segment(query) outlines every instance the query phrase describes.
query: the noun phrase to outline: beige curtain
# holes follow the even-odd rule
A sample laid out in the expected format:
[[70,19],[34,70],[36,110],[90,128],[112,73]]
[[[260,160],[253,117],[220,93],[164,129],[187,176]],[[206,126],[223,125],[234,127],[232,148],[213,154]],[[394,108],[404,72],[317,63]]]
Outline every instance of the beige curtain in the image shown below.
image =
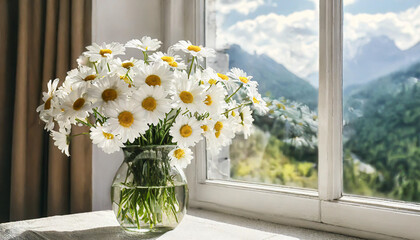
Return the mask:
[[50,215],[91,211],[91,142],[87,136],[76,137],[71,146],[71,157],[67,158],[56,148],[46,132],[35,110],[41,103],[41,92],[46,90],[47,82],[57,77],[63,80],[67,71],[77,66],[76,59],[91,41],[91,0],[0,0],[0,222],[33,218]]

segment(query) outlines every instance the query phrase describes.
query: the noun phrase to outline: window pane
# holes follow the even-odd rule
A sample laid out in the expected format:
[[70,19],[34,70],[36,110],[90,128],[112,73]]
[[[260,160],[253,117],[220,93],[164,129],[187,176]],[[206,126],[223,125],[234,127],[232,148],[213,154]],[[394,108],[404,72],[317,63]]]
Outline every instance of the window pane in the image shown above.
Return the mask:
[[247,0],[234,1],[230,0],[206,0],[206,45],[217,49],[217,58],[206,61],[208,65],[223,73],[234,67],[241,68],[250,75],[259,83],[259,91],[266,98],[271,110],[267,115],[260,116],[254,113],[254,132],[247,140],[242,134],[236,137],[230,147],[226,148],[217,156],[208,156],[207,164],[208,168],[207,177],[211,179],[227,179],[261,183],[286,185],[296,187],[317,188],[317,115],[318,81],[318,1],[301,0],[297,1]]
[[348,193],[409,201],[420,202],[420,86],[418,82],[420,75],[420,0],[409,0],[405,1],[393,0],[362,0],[344,2],[344,60],[343,105],[344,124],[343,133],[344,155],[344,190]]

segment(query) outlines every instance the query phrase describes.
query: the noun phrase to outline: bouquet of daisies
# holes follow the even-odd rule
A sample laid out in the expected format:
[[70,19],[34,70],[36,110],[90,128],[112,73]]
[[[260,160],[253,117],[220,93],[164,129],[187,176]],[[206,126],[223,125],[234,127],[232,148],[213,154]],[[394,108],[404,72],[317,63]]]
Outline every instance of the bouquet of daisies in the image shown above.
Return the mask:
[[[227,146],[238,132],[242,132],[246,137],[250,135],[253,121],[252,113],[253,109],[261,113],[267,112],[268,108],[258,91],[258,83],[240,69],[234,68],[227,73],[218,73],[213,69],[204,65],[205,58],[215,56],[215,51],[210,48],[194,45],[188,41],[180,41],[167,49],[166,53],[158,51],[162,42],[145,36],[140,40],[134,39],[125,44],[115,43],[98,45],[94,43],[77,59],[78,67],[68,72],[66,77],[59,87],[59,79],[51,80],[48,84],[48,92],[43,93],[43,104],[37,108],[41,118],[46,124],[44,129],[49,130],[57,148],[69,156],[69,145],[72,139],[78,136],[71,133],[72,127],[84,125],[90,127],[90,131],[81,134],[89,135],[93,143],[107,153],[114,152],[125,146],[134,145],[177,145],[175,149],[169,153],[172,164],[185,168],[192,159],[192,151],[188,149],[205,137],[208,149],[212,153],[217,153],[222,147]],[[119,57],[125,54],[125,48],[134,48],[139,50],[140,59],[132,58],[124,60]]]

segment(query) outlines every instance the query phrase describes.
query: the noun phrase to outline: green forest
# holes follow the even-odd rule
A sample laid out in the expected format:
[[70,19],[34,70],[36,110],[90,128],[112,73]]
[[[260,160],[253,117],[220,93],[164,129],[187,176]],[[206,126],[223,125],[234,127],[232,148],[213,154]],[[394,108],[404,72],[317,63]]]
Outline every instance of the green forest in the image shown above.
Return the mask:
[[[343,112],[344,118],[343,138],[344,172],[344,193],[389,198],[399,200],[420,202],[420,82],[420,62],[406,69],[393,73],[360,86],[351,86],[351,91],[345,91]],[[316,144],[309,144],[301,139],[316,141],[316,129],[310,128],[307,115],[300,110],[304,106],[295,107],[290,103],[282,113],[283,104],[279,114],[272,109],[266,116],[254,116],[255,132],[247,141],[241,136],[237,136],[230,148],[231,170],[231,178],[239,180],[317,189],[317,157],[318,153]],[[284,116],[288,109],[297,110],[302,114],[298,114],[292,119]],[[270,104],[276,101],[284,104],[285,100],[268,92],[267,96],[271,98]],[[307,98],[305,102],[310,105],[310,111],[317,111],[312,102],[316,102],[316,98],[312,93],[312,100]],[[277,86],[267,85],[263,88],[275,90]],[[300,141],[289,141],[294,138]],[[258,71],[263,72],[264,68]]]

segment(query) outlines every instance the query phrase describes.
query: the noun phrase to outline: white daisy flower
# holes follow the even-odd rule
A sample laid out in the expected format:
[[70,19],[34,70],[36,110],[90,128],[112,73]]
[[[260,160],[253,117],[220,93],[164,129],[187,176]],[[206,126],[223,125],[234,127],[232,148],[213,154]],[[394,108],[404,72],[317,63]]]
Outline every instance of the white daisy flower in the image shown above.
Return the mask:
[[237,82],[230,78],[228,77],[230,76],[221,73],[217,73],[217,81],[223,83],[226,87],[228,90],[233,91],[231,90],[236,90],[238,84],[237,83]]
[[301,137],[295,137],[288,139],[282,141],[284,142],[294,146],[294,147],[298,148],[304,146],[308,146],[310,147],[311,145],[305,138]]
[[107,73],[108,72],[104,71],[97,73],[95,69],[83,66],[69,71],[67,74],[66,80],[71,82],[71,85],[75,85],[79,86],[79,85],[85,88],[88,88],[91,84],[96,82],[107,74]]
[[218,117],[222,112],[223,114],[223,110],[226,106],[225,98],[226,94],[226,90],[221,86],[217,85],[213,85],[208,88],[208,89],[204,94],[205,98],[204,103],[204,111],[209,113],[211,115],[209,116]]
[[178,147],[169,152],[170,164],[173,166],[177,166],[182,169],[186,168],[191,162],[192,158],[193,160],[193,155],[192,151],[188,148],[182,148]]
[[139,60],[132,58],[131,58],[128,60],[123,61],[119,58],[115,58],[117,59],[113,59],[113,60],[110,65],[111,65],[112,72],[114,72],[120,75],[126,75],[128,72],[133,73],[135,74],[139,72],[139,69],[144,67],[145,65],[144,61],[143,60]]
[[176,143],[178,146],[185,147],[193,146],[193,145],[201,140],[201,134],[203,131],[201,127],[199,122],[194,118],[190,118],[180,115],[176,118],[174,125],[173,123],[173,125],[170,130],[170,134],[173,138],[172,142]]
[[89,57],[90,61],[93,62],[97,62],[104,59],[111,59],[115,57],[113,56],[120,55],[125,55],[125,48],[122,44],[114,42],[109,44],[103,43],[99,45],[93,42],[91,46],[86,47],[88,51],[83,53],[85,56]]
[[208,118],[201,121],[199,121],[201,129],[203,130],[203,133],[202,133],[205,138],[209,137],[210,134],[214,134],[214,131],[213,133],[212,129],[216,121],[210,118]]
[[126,142],[127,140],[132,143],[133,143],[136,138],[140,136],[140,134],[144,134],[148,127],[147,123],[145,122],[142,114],[140,114],[140,110],[141,106],[138,106],[135,102],[129,101],[117,101],[116,103],[112,103],[112,107],[109,107],[109,110],[107,110],[108,116],[110,117],[107,121],[112,134],[120,136],[122,142]]
[[212,85],[215,85],[219,83],[219,78],[216,72],[216,71],[209,67],[208,67],[202,71],[197,71],[195,75],[200,84],[200,85],[204,85],[206,88]]
[[166,98],[167,94],[163,88],[159,86],[154,87],[148,86],[143,86],[133,93],[133,97],[139,106],[141,104],[141,108],[139,109],[140,113],[143,117],[143,120],[149,124],[153,124],[156,125],[160,119],[165,119],[165,114],[171,111],[170,100]]
[[107,109],[111,103],[121,99],[122,100],[128,100],[130,93],[127,85],[116,75],[108,75],[102,79],[94,84],[88,91],[90,97],[94,103],[94,106],[98,106],[101,110],[103,109]]
[[269,110],[267,106],[266,107],[266,102],[263,100],[256,87],[249,87],[251,88],[247,88],[247,94],[254,107],[260,115],[266,114],[268,111]]
[[77,60],[76,60],[79,67],[83,66],[87,67],[94,68],[94,64],[90,61],[89,62],[89,57],[86,56],[82,54],[82,55],[79,56]]
[[247,73],[242,70],[238,68],[232,68],[230,72],[227,74],[229,77],[234,79],[244,84],[247,86],[257,87],[258,85],[259,84],[255,81],[252,81],[253,76],[248,76]]
[[48,90],[47,92],[43,92],[43,95],[42,100],[45,102],[38,107],[37,107],[36,111],[40,113],[40,119],[46,123],[45,127],[44,128],[49,131],[53,129],[54,127],[54,116],[58,114],[57,111],[58,110],[56,106],[57,97],[55,96],[56,92],[59,81],[58,77],[52,81],[51,79],[47,84]]
[[[60,106],[63,113],[62,117],[65,119],[68,119],[71,123],[75,123],[75,118],[83,119],[87,117],[91,111],[91,103],[89,100],[88,95],[84,87],[78,87],[75,89],[62,99],[62,105]],[[60,121],[65,121],[62,119],[60,119]]]
[[161,47],[162,42],[157,39],[152,39],[152,38],[148,36],[144,36],[141,40],[135,39],[133,39],[127,42],[127,43],[125,46],[128,48],[134,48],[138,49],[142,51],[155,51]]
[[54,141],[54,145],[58,147],[61,151],[61,152],[67,154],[65,155],[70,156],[69,151],[70,133],[70,129],[60,129],[60,131],[56,131],[52,130],[51,133],[51,137],[52,137]]
[[186,69],[186,66],[182,59],[179,55],[176,55],[172,52],[174,51],[169,50],[168,53],[157,52],[152,54],[149,59],[153,62],[157,62],[161,63],[166,64],[173,69],[183,70]]
[[172,84],[173,76],[173,72],[165,65],[157,62],[146,66],[139,71],[139,72],[133,79],[135,86],[140,87],[143,85],[154,86],[161,86],[166,90],[170,90]]
[[230,144],[235,135],[235,129],[237,129],[237,126],[234,118],[230,117],[229,119],[223,116],[216,120],[213,126],[210,130],[211,131],[209,135],[207,137],[207,147],[209,151],[215,152],[219,152],[222,147]]
[[240,110],[239,115],[240,121],[238,125],[239,126],[238,130],[243,132],[245,140],[246,139],[251,135],[251,134],[253,126],[253,122],[254,120],[252,116],[252,112],[249,106],[245,106]]
[[101,148],[104,152],[109,154],[117,151],[121,149],[120,148],[124,147],[124,145],[120,139],[119,138],[119,137],[112,134],[107,127],[104,127],[99,125],[95,127],[97,128],[90,128],[90,137],[92,141],[93,144],[97,144],[99,148]]
[[204,57],[214,57],[215,55],[215,50],[211,48],[207,48],[200,45],[200,46],[193,45],[190,41],[186,41],[182,40],[183,41],[180,41],[173,46],[173,49],[177,51],[182,51],[188,53],[189,53],[193,56],[199,58],[197,59],[201,59]]
[[203,87],[199,86],[198,83],[188,78],[187,74],[184,71],[176,75],[175,84],[175,89],[173,99],[176,107],[181,107],[182,111],[188,110],[192,113],[199,112],[199,113],[203,112],[205,106],[204,102],[205,98],[204,91]]

